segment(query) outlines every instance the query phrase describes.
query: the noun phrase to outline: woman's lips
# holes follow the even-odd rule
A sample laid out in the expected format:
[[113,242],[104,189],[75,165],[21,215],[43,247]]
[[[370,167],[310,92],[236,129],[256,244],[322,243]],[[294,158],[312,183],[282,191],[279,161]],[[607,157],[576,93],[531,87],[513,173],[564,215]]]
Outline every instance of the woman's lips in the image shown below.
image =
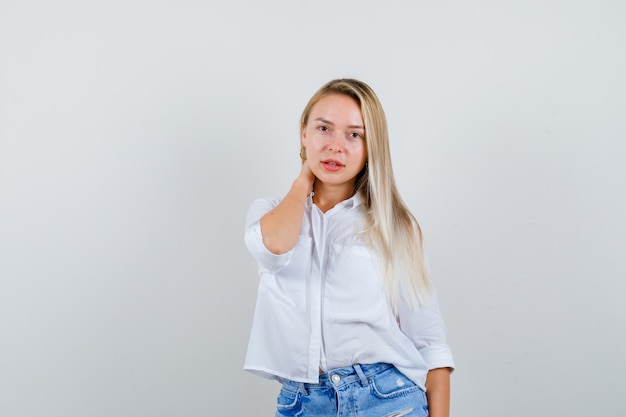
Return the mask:
[[344,167],[344,165],[340,162],[336,160],[330,159],[322,161],[322,164],[326,170],[333,171],[337,171]]

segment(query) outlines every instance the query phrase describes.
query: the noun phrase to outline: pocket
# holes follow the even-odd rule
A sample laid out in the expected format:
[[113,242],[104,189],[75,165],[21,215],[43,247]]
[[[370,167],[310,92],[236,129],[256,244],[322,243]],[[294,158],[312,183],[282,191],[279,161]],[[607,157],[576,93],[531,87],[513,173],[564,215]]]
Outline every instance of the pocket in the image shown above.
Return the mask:
[[[377,325],[386,326],[388,307],[384,287],[374,255],[367,247],[360,245],[341,245],[336,243],[331,246],[325,278],[327,287],[332,290],[326,293],[332,297],[329,302],[343,306],[339,313],[337,320],[375,323]],[[362,305],[367,305],[368,309],[363,311]]]
[[413,381],[393,367],[387,370],[370,377],[371,381],[372,392],[377,397],[382,399],[413,395],[423,395],[425,401],[425,393]]
[[298,390],[294,390],[283,387],[280,392],[277,398],[277,412],[276,416],[297,417],[302,415],[302,393]]

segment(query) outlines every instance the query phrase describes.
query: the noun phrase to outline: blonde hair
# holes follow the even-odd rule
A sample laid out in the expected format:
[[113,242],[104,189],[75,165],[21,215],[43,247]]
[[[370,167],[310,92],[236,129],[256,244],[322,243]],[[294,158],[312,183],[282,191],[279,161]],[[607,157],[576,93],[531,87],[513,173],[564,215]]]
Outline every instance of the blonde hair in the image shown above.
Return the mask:
[[[367,217],[363,235],[367,243],[379,254],[382,261],[382,273],[385,290],[393,311],[397,313],[400,297],[409,289],[408,300],[413,304],[416,300],[421,304],[427,302],[433,290],[425,263],[421,230],[417,221],[403,201],[398,192],[392,168],[386,117],[379,99],[374,92],[367,84],[355,79],[336,79],[325,84],[311,98],[303,111],[300,122],[301,130],[306,127],[312,107],[322,98],[330,94],[340,94],[348,96],[355,100],[360,107],[365,127],[365,138],[367,149],[367,164],[357,176],[355,184],[355,193],[360,193],[367,209]],[[301,147],[301,158],[304,156]]]

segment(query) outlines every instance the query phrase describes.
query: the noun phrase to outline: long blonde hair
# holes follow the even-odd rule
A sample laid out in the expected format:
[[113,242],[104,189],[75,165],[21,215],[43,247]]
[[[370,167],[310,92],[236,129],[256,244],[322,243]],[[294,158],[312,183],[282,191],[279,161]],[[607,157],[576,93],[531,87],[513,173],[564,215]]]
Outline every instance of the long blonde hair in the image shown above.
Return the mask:
[[365,126],[365,137],[367,149],[367,163],[356,179],[355,193],[360,193],[367,209],[366,228],[362,231],[366,241],[379,255],[382,261],[382,273],[385,290],[393,310],[397,314],[400,296],[407,295],[410,302],[417,301],[421,304],[427,302],[432,292],[432,287],[426,267],[420,226],[399,195],[392,168],[386,117],[378,97],[368,85],[361,81],[353,79],[336,79],[325,84],[312,96],[303,111],[300,122],[301,130],[306,127],[312,107],[322,98],[330,94],[343,94],[355,100],[360,107]]

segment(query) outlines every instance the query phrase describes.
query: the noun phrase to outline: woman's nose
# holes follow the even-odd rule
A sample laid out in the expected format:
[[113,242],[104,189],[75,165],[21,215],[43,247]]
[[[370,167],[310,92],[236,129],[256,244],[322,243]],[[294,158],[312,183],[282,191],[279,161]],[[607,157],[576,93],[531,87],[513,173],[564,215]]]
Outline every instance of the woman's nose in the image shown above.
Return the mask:
[[342,132],[335,131],[331,136],[331,140],[329,145],[329,149],[331,150],[340,151],[343,149],[343,143],[344,139],[342,133]]

